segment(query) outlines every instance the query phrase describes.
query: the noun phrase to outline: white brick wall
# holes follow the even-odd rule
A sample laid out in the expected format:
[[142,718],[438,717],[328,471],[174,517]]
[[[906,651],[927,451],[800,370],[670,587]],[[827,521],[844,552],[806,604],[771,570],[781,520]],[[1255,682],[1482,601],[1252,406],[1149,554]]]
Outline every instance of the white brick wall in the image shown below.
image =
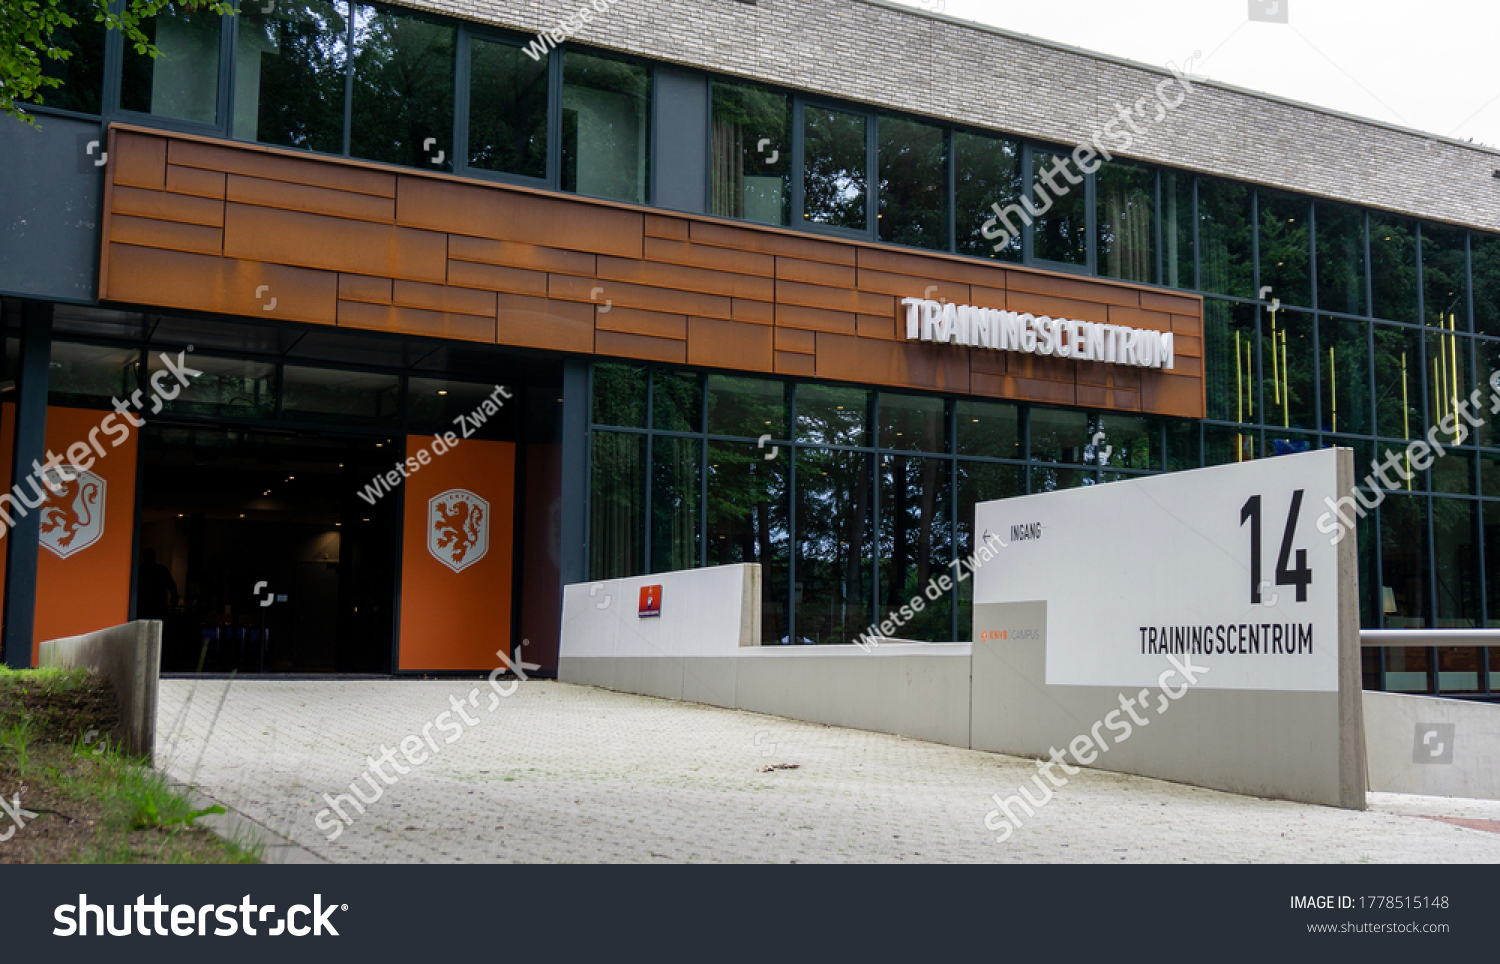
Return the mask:
[[[1149,94],[1168,73],[870,0],[761,0],[754,5],[733,0],[616,0],[576,37],[576,41],[712,71],[1055,142],[1076,143],[1091,136],[1123,106]],[[1500,152],[1452,143],[1220,86],[1198,83],[1188,101],[1136,140],[1129,157],[1500,232]],[[546,29],[573,15],[588,0],[402,0],[407,5],[528,32]]]

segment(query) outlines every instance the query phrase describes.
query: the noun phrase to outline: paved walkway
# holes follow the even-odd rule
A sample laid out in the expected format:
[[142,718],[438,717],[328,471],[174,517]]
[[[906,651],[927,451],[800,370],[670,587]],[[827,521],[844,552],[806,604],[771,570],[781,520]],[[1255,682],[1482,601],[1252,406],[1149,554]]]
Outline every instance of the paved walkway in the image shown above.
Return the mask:
[[[334,862],[657,861],[748,862],[1248,862],[1500,862],[1500,834],[1472,828],[1500,819],[1500,803],[1372,794],[1372,810],[1363,813],[1244,797],[1100,771],[1081,771],[1003,845],[982,824],[993,794],[1009,795],[1036,771],[1031,761],[895,737],[543,681],[521,683],[503,700],[482,681],[169,681],[161,682],[158,756],[171,774]],[[367,799],[375,794],[362,776],[383,745],[395,751],[407,737],[414,758],[430,757],[403,774],[381,763],[392,785],[369,773],[381,793],[362,814],[345,802],[353,822],[329,842],[325,794],[347,793],[355,779]],[[1433,816],[1466,820],[1470,826],[1435,820]],[[463,702],[464,724],[449,700]],[[759,770],[783,762],[797,769]]]

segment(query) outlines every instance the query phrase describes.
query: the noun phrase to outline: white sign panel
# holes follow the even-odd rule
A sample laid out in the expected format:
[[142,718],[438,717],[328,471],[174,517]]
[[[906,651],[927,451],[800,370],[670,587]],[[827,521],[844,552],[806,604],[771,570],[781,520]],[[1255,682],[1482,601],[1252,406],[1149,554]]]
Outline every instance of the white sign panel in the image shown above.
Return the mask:
[[1338,690],[1338,580],[1335,545],[1315,525],[1327,499],[1337,499],[1337,452],[1325,450],[983,503],[976,507],[976,531],[1006,543],[975,574],[975,603],[1046,601],[1046,683],[1060,686],[1155,687],[1169,655],[1211,668],[1196,685],[1212,689],[1273,690],[1333,692]]

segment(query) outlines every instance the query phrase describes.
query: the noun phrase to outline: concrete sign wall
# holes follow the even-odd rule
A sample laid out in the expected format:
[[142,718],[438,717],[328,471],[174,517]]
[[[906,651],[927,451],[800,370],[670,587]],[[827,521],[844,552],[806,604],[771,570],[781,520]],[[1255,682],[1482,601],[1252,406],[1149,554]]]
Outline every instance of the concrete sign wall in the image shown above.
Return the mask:
[[1354,476],[1349,450],[1322,451],[983,503],[976,508],[976,531],[1007,543],[975,575],[972,745],[978,749],[1046,757],[1056,747],[1070,762],[1251,794],[1362,808],[1365,782],[1359,682],[1357,592],[1353,538],[1334,544],[1315,525],[1319,507],[1343,494]]

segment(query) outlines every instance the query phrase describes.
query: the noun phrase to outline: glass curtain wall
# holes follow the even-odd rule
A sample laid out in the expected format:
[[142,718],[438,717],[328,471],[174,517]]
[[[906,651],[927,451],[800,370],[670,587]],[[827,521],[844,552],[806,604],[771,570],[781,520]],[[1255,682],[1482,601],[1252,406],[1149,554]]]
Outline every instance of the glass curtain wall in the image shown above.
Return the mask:
[[863,388],[691,372],[616,363],[593,366],[589,578],[605,578],[751,561],[763,565],[763,642],[769,644],[850,643],[921,594],[923,610],[892,635],[931,642],[968,638],[972,596],[968,579],[929,596],[928,586],[974,549],[974,504],[996,498],[1161,471],[1168,436],[1183,431],[1178,423],[1146,417],[1017,407],[1013,404],[867,390]]

